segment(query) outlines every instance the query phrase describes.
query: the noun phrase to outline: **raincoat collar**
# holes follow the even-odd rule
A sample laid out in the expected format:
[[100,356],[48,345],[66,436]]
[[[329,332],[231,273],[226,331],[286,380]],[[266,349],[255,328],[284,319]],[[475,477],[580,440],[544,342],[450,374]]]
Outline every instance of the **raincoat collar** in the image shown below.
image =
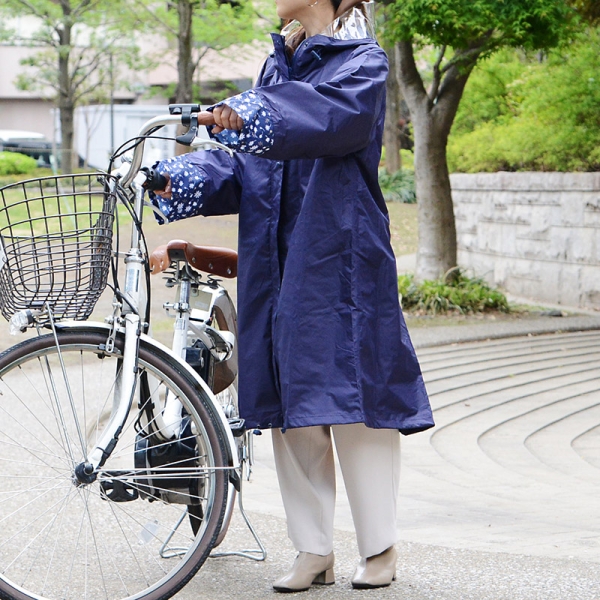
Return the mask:
[[370,0],[354,6],[332,22],[321,34],[335,39],[344,40],[369,38],[376,39],[375,28],[375,4],[374,0]]

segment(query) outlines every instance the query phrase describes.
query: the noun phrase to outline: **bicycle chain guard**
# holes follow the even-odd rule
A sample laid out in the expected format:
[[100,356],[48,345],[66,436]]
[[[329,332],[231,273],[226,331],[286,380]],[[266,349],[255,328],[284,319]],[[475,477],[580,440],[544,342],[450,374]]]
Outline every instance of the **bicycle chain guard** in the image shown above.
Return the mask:
[[[147,435],[142,432],[138,433],[136,437],[134,460],[136,473],[142,472],[146,474],[135,478],[135,487],[139,492],[139,496],[150,501],[160,500],[170,503],[196,505],[201,503],[202,477],[197,473],[198,465],[198,453],[196,439],[191,430],[191,421],[188,415],[183,419],[180,437],[170,442],[153,444],[151,435]],[[159,468],[167,468],[181,469],[185,473],[179,477],[176,472],[172,477],[165,477],[165,473],[160,473]],[[193,474],[186,474],[187,470]]]

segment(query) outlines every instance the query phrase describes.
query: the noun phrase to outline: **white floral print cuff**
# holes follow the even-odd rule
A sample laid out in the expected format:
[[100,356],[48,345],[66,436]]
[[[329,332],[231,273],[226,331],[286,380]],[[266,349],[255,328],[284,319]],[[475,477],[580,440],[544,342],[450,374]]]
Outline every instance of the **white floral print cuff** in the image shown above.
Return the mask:
[[226,104],[236,112],[244,120],[244,128],[240,131],[226,130],[214,135],[209,127],[209,133],[213,138],[230,148],[239,152],[248,153],[258,155],[265,153],[272,147],[274,142],[272,118],[258,94],[254,90],[250,90],[232,97],[217,105]]
[[[170,199],[166,199],[152,192],[148,192],[151,201],[165,216],[169,223],[198,215],[203,205],[202,199],[205,176],[199,168],[191,163],[183,155],[170,158],[154,166],[162,174],[168,174],[171,179],[171,185],[172,195]],[[157,220],[161,219],[157,216]]]

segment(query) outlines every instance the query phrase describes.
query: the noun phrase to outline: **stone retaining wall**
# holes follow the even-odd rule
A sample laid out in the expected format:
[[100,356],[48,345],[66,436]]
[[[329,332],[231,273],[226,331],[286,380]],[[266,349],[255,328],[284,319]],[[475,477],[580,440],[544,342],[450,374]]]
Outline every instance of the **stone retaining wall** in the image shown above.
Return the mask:
[[503,173],[455,174],[451,176],[457,231],[459,265],[513,294],[539,301],[576,307],[600,309],[600,173]]

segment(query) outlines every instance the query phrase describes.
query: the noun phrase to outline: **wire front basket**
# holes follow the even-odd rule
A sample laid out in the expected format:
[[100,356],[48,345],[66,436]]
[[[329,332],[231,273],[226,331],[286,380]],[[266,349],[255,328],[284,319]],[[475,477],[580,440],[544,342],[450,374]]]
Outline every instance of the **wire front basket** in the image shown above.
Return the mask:
[[76,174],[23,181],[0,189],[0,311],[7,320],[16,312],[27,309],[43,309],[49,304],[55,319],[69,319],[84,320],[89,316],[106,286],[111,261],[113,228],[116,196],[109,188],[111,176],[95,174]]

